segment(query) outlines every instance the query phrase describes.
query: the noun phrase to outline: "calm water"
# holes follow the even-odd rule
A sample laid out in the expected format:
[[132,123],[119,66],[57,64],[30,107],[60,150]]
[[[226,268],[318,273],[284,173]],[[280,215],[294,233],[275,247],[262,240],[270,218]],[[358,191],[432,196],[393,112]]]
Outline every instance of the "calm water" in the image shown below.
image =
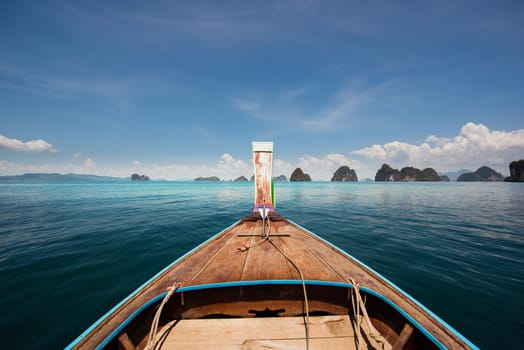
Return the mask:
[[[187,251],[244,216],[251,209],[254,192],[253,183],[150,182],[146,183],[44,183],[0,182],[0,330],[1,348],[32,349],[52,349],[64,347],[104,313],[162,268]],[[524,184],[496,183],[276,183],[277,207],[280,213],[340,247],[380,272],[424,304],[480,347],[488,349],[521,348],[524,325]]]

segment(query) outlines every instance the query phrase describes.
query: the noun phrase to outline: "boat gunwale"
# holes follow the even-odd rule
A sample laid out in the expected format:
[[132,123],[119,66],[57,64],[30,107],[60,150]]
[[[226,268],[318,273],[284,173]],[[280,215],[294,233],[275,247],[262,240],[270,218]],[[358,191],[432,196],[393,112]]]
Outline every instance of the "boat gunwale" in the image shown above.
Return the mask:
[[[193,254],[201,248],[217,238],[224,233],[242,222],[242,220],[237,220],[237,221],[209,238],[196,246],[192,249],[173,261],[137,288],[123,299],[116,305],[102,316],[98,318],[95,322],[76,338],[68,345],[63,350],[69,350],[73,349],[83,341],[85,337],[94,331],[98,327],[116,311],[122,307],[141,292],[145,290],[148,286],[161,277],[177,264]],[[102,343],[97,346],[98,349]]]
[[[303,230],[335,249],[340,253],[353,260],[377,276],[392,287],[395,290],[412,302],[433,318],[440,323],[454,335],[458,337],[462,341],[473,350],[481,350],[477,346],[446,322],[432,311],[426,307],[416,299],[406,292],[401,288],[384,276],[358,259],[332,243],[326,240],[304,227],[286,218],[287,221]],[[364,289],[364,287],[360,287],[360,289]]]
[[[219,237],[244,221],[238,220],[226,228],[215,234],[175,260],[136,289],[120,302],[96,321],[64,349],[68,350],[73,349],[85,341],[87,336],[91,333],[119,309],[123,307],[165,274],[169,272],[173,267]],[[309,230],[287,218],[287,222],[295,226],[355,262],[388,285],[395,291],[418,307],[424,312],[438,322],[453,335],[473,350],[480,349],[451,326],[413,297],[382,275],[355,257]],[[249,280],[247,281],[233,281],[208,284],[192,285],[179,288],[180,292],[195,290],[201,290],[209,288],[217,288],[231,286],[240,286],[268,284],[301,284],[302,280]],[[446,348],[440,341],[423,327],[412,317],[390,299],[367,287],[360,286],[360,289],[378,297],[393,307],[414,325],[436,345],[442,349]],[[164,292],[143,303],[134,311],[117,327],[112,331],[95,348],[100,349],[108,343],[130,322],[146,308],[168,292]],[[351,283],[322,280],[307,280],[312,286],[314,281],[318,285],[342,286],[349,287]]]
[[[235,281],[196,285],[187,286],[178,288],[174,293],[180,293],[205,290],[210,289],[264,285],[302,285],[302,280],[253,280],[249,281]],[[391,300],[373,289],[359,285],[360,290],[376,297],[384,302],[393,308],[403,316],[409,322],[429,339],[433,343],[440,349],[447,349],[444,345],[424,327],[399,306]],[[143,304],[125,320],[98,345],[96,349],[101,349],[114,339],[122,330],[146,309],[153,304],[161,300],[166,296],[168,292],[164,292],[152,298]],[[325,286],[341,288],[353,288],[353,283],[319,280],[303,280],[305,286]]]

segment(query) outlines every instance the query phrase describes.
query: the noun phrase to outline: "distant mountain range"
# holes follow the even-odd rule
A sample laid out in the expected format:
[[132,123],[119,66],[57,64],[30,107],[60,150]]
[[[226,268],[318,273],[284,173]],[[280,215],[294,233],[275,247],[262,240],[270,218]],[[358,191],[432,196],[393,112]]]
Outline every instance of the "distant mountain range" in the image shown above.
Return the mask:
[[27,173],[22,175],[0,176],[0,181],[100,181],[120,181],[129,180],[126,178],[121,178],[105,176],[92,175],[70,174],[46,173]]

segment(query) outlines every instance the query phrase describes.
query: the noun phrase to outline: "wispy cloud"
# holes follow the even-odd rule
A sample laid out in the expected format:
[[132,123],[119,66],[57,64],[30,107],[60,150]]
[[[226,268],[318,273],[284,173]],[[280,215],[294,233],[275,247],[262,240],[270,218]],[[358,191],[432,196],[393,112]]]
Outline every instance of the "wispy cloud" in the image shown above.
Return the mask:
[[244,97],[235,97],[230,99],[233,107],[250,117],[263,122],[267,125],[280,125],[285,124],[295,126],[291,130],[297,127],[301,129],[301,102],[310,87],[303,87],[296,89],[284,89],[273,92],[262,92],[251,93]]
[[298,1],[282,1],[277,3],[265,2],[254,3],[248,2],[241,2],[231,6],[216,6],[214,2],[207,3],[203,2],[179,4],[175,2],[149,4],[145,7],[141,6],[133,6],[119,7],[106,2],[93,6],[88,3],[80,5],[67,2],[57,2],[51,13],[48,9],[49,16],[58,16],[57,20],[69,28],[75,28],[91,38],[95,32],[102,40],[123,41],[130,45],[151,46],[165,46],[187,41],[203,43],[208,46],[228,47],[236,44],[287,42],[304,43],[332,41],[337,35],[349,35],[367,36],[381,31],[380,21],[366,21],[354,8],[343,15],[329,10],[322,3]]
[[232,103],[234,107],[253,118],[269,121],[286,121],[295,125],[291,130],[314,132],[325,132],[347,127],[353,122],[361,120],[367,115],[365,109],[375,101],[384,97],[391,103],[396,98],[407,98],[396,94],[390,94],[399,84],[400,79],[387,80],[374,85],[366,86],[363,82],[356,79],[351,79],[343,86],[326,97],[325,103],[321,103],[312,111],[310,100],[318,92],[311,86],[269,93],[258,93],[242,98],[233,98]]
[[58,152],[51,144],[44,140],[40,139],[24,142],[17,139],[12,138],[8,138],[0,134],[0,148],[8,149],[9,150],[19,152],[53,152],[51,153]]
[[214,46],[228,46],[233,44],[266,36],[270,26],[266,26],[257,9],[246,6],[240,6],[234,10],[201,3],[187,4],[181,5],[169,2],[165,4],[157,3],[146,7],[134,6],[119,7],[109,3],[99,4],[95,6],[66,3],[57,3],[56,11],[62,14],[58,20],[68,28],[73,28],[90,38],[98,37],[104,41],[116,41],[125,43],[132,46],[166,46],[188,41],[195,41]]
[[360,90],[348,87],[346,87],[334,93],[336,94],[330,99],[330,103],[324,107],[321,111],[311,116],[302,119],[302,127],[307,130],[316,131],[329,131],[341,126],[341,122],[346,122],[359,119],[359,108],[373,100],[374,89],[366,89]]
[[476,169],[483,165],[493,166],[503,173],[507,173],[507,166],[511,160],[520,159],[524,153],[524,129],[509,131],[491,130],[483,124],[477,124],[469,122],[461,128],[459,135],[452,138],[440,137],[433,135],[428,136],[422,144],[417,145],[399,141],[392,141],[381,145],[377,144],[350,152],[354,156],[359,156],[369,161],[390,163],[394,167],[412,166],[421,167],[432,167],[439,171],[447,171],[465,168]]
[[238,2],[231,6],[217,6],[215,2],[162,2],[148,3],[146,7],[141,3],[119,6],[111,2],[81,3],[55,0],[54,6],[41,6],[40,12],[45,12],[55,23],[61,23],[68,30],[75,30],[90,38],[142,46],[167,46],[182,42],[202,43],[208,46],[228,47],[236,44],[267,43],[311,43],[342,42],[346,45],[355,45],[354,38],[378,39],[407,39],[419,42],[420,38],[445,39],[451,35],[474,38],[494,38],[516,36],[522,38],[520,11],[507,12],[504,6],[479,5],[475,13],[471,13],[469,5],[461,2],[415,5],[409,5],[409,11],[404,7],[383,0],[380,5],[349,1],[334,2],[327,6],[322,1],[302,1],[288,0],[275,2]]
[[5,60],[0,61],[0,88],[17,94],[24,93],[48,98],[63,99],[74,98],[79,97],[94,96],[105,99],[121,107],[127,107],[131,100],[140,94],[137,83],[130,79],[122,79],[90,78],[68,75],[64,73],[53,75],[40,72],[36,72],[8,62]]

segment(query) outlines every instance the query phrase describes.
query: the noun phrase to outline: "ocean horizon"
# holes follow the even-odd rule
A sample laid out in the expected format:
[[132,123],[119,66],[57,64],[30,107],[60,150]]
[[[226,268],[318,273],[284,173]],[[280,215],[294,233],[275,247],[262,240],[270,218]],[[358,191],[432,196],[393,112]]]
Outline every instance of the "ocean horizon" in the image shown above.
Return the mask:
[[[253,204],[254,186],[252,182],[221,181],[217,182],[173,181],[154,181],[68,182],[44,181],[0,181],[0,272],[2,279],[0,305],[4,311],[0,321],[0,330],[5,348],[30,349],[63,348],[115,305],[163,268],[188,251],[249,213]],[[524,212],[522,208],[524,185],[518,183],[486,182],[342,182],[315,181],[311,182],[276,182],[276,209],[282,215],[334,244],[380,273],[424,305],[480,348],[491,349],[521,347],[520,333],[524,325],[520,312],[524,309]]]

